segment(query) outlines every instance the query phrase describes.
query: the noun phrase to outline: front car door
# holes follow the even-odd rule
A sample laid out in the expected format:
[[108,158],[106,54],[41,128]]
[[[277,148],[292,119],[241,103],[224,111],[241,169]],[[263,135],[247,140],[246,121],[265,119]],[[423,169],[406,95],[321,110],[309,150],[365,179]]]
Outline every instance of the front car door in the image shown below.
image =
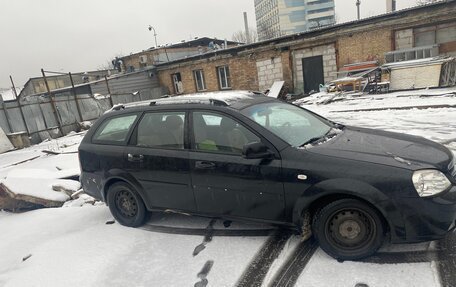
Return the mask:
[[191,185],[188,151],[184,134],[187,116],[186,111],[154,111],[144,113],[133,133],[130,143],[126,149],[125,155],[125,159],[128,172],[133,175],[143,188],[146,204],[149,208],[172,209],[188,211],[196,211],[196,206]]
[[211,111],[200,111],[194,110],[191,116],[191,149],[189,155],[193,188],[199,212],[222,215],[275,221],[279,222],[284,220],[284,200],[283,185],[281,181],[281,161],[277,154],[275,158],[266,160],[262,159],[247,159],[242,156],[242,148],[246,143],[266,141],[238,121],[229,115]]

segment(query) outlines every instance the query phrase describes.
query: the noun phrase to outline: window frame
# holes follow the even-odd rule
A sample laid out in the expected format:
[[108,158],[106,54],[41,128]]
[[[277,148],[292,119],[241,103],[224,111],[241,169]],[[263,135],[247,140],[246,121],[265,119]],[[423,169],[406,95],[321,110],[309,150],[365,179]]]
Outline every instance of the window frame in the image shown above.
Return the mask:
[[[232,89],[231,80],[231,75],[230,70],[228,65],[224,65],[222,66],[218,66],[217,69],[217,74],[219,85],[220,90],[228,90]],[[224,72],[224,79],[226,83],[226,87],[225,88],[222,84],[222,77],[221,72],[222,68]],[[227,72],[228,70],[228,74]]]
[[[126,146],[130,140],[132,134],[136,127],[138,122],[141,117],[141,112],[135,112],[131,113],[126,113],[120,114],[105,118],[97,127],[95,131],[92,135],[90,141],[93,144],[103,145],[120,146]],[[99,140],[95,139],[95,137],[100,129],[103,127],[106,122],[117,118],[132,116],[133,115],[137,116],[136,117],[136,118],[131,125],[124,140],[122,141],[117,141]]]
[[[182,73],[180,72],[176,72],[171,74],[171,79],[173,86],[175,94],[180,95],[184,93],[184,91],[185,91],[182,77]],[[180,82],[182,86],[182,91],[179,91],[178,84]],[[176,78],[179,77],[180,79],[180,81],[175,82],[175,76]]]
[[[193,75],[195,83],[196,90],[199,92],[202,91],[207,91],[207,87],[204,74],[204,70],[202,69],[195,69],[197,70],[193,70]],[[198,76],[197,78],[198,73],[201,77],[201,81],[202,87],[201,90],[198,84]]]
[[203,113],[214,114],[223,117],[228,117],[242,126],[250,132],[260,139],[260,142],[266,145],[278,156],[278,152],[272,143],[269,142],[266,138],[256,131],[246,123],[240,119],[234,116],[219,110],[201,109],[195,109],[190,111],[188,120],[188,127],[189,151],[193,152],[202,153],[207,153],[211,154],[224,155],[235,156],[243,158],[243,155],[234,152],[230,152],[214,150],[201,150],[196,148],[195,136],[194,129],[194,113]]
[[[148,110],[143,112],[138,118],[135,126],[132,132],[131,132],[129,140],[127,144],[129,147],[138,148],[158,150],[181,151],[189,151],[189,129],[188,131],[189,123],[189,111],[182,109],[161,109],[159,110]],[[183,113],[185,118],[184,119],[184,123],[183,130],[184,128],[183,141],[183,148],[162,147],[160,146],[137,146],[137,140],[139,125],[141,121],[146,115],[152,113]]]

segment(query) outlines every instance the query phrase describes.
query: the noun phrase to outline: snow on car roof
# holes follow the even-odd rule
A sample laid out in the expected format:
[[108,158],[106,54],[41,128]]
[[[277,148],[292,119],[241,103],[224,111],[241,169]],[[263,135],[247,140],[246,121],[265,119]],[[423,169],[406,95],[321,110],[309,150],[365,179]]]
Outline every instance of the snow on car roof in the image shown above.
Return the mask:
[[205,104],[217,106],[228,106],[239,109],[247,105],[260,99],[266,100],[270,99],[259,92],[243,91],[224,91],[222,92],[216,92],[200,93],[166,97],[154,100],[142,101],[129,104],[124,104],[116,105],[110,110],[107,112],[114,110],[119,110],[127,108],[146,106],[153,106],[177,104]]

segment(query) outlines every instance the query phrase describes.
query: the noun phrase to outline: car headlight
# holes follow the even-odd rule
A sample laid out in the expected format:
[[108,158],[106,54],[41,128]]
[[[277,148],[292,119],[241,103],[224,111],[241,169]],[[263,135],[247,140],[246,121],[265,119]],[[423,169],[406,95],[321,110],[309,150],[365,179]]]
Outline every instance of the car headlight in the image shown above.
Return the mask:
[[420,197],[426,197],[433,196],[444,191],[451,186],[451,183],[445,175],[441,172],[437,170],[420,170],[413,173],[412,179],[414,186]]

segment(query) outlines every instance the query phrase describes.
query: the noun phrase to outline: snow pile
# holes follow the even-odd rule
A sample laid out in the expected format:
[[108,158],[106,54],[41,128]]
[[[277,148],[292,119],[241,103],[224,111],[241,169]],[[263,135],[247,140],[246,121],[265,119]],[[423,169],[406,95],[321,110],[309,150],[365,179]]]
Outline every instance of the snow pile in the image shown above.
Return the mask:
[[91,205],[96,205],[96,206],[100,205],[104,205],[104,203],[100,201],[95,200],[94,198],[86,194],[85,194],[82,193],[76,196],[75,195],[76,199],[65,202],[62,207],[68,208],[69,207],[79,207]]
[[32,206],[38,207],[47,206],[49,207],[60,206],[66,201],[70,199],[72,194],[80,189],[80,183],[76,180],[79,176],[80,172],[77,151],[79,144],[85,133],[73,133],[59,139],[48,140],[37,145],[4,154],[0,154],[0,190],[5,200],[0,200],[0,209],[4,208],[10,210],[18,210]]
[[58,172],[52,172],[40,169],[13,169],[8,173],[6,178],[0,181],[5,186],[16,195],[29,196],[29,197],[38,198],[54,202],[60,202],[62,203],[70,199],[70,195],[80,189],[81,185],[78,181],[65,179],[59,179]]
[[343,93],[334,93],[320,92],[295,101],[294,104],[306,106],[307,105],[327,105],[332,104],[327,108],[333,111],[342,110],[354,110],[384,108],[395,108],[413,106],[418,106],[456,105],[456,87],[452,87],[450,88],[432,89],[427,89],[408,91],[396,92],[384,94]]

